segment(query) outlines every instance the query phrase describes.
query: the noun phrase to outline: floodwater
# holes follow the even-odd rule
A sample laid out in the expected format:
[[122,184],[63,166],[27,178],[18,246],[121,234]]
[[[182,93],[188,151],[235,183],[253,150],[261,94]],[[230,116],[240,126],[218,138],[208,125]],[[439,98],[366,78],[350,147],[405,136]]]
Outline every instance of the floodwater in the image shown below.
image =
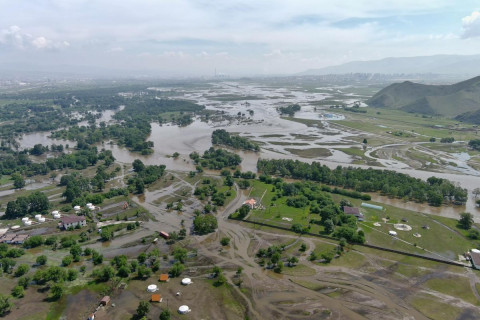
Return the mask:
[[[137,158],[148,164],[164,164],[170,170],[191,171],[195,167],[188,155],[194,151],[201,153],[211,146],[211,134],[213,130],[221,128],[262,143],[262,151],[258,153],[239,151],[234,151],[243,158],[241,166],[243,171],[256,171],[257,158],[296,159],[307,162],[320,161],[332,169],[340,165],[351,165],[352,157],[335,149],[359,144],[351,139],[354,133],[331,127],[325,115],[330,113],[332,119],[336,119],[335,115],[318,107],[313,107],[312,103],[329,97],[327,93],[319,93],[305,92],[299,89],[274,88],[232,82],[214,83],[214,89],[193,89],[184,93],[182,98],[192,100],[211,110],[221,111],[230,116],[218,122],[202,122],[197,119],[190,125],[186,127],[152,124],[152,132],[148,139],[154,142],[154,154],[144,156],[131,152],[114,144],[105,143],[98,146],[111,150],[118,162],[131,163]],[[407,164],[394,160],[383,160],[382,164],[388,169],[395,170],[424,180],[431,176],[446,178],[470,190],[480,186],[479,172],[470,170],[464,174],[428,172],[411,168]],[[476,208],[473,198],[469,198],[466,207],[453,208],[447,207],[436,208],[410,203],[396,203],[402,207],[413,206],[412,210],[448,216],[457,217],[459,211],[470,211],[480,220],[480,213]],[[294,103],[301,104],[302,110],[295,116],[299,119],[313,119],[321,121],[317,125],[311,126],[281,118],[276,108]],[[29,148],[38,143],[49,145],[53,143],[74,145],[75,142],[49,139],[47,133],[34,133],[24,136],[20,143],[22,148]],[[330,157],[304,158],[288,152],[288,148],[301,149],[326,148],[332,153]],[[254,96],[257,98],[248,100],[248,105],[245,100],[227,101],[217,100],[218,95]],[[459,168],[465,168],[466,157],[457,156],[455,160]],[[110,121],[114,111],[105,111],[103,121]],[[181,155],[177,160],[170,157],[175,151]],[[360,165],[354,167],[369,167]],[[237,116],[240,111],[241,116]]]

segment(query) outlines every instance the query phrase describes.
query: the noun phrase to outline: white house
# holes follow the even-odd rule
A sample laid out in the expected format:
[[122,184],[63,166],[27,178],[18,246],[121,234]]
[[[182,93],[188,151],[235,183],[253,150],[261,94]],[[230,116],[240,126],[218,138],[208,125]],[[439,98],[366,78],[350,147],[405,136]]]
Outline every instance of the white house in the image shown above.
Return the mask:
[[86,220],[85,216],[65,216],[61,218],[60,227],[67,229],[71,227],[75,228],[78,225],[80,225],[80,227],[86,226]]

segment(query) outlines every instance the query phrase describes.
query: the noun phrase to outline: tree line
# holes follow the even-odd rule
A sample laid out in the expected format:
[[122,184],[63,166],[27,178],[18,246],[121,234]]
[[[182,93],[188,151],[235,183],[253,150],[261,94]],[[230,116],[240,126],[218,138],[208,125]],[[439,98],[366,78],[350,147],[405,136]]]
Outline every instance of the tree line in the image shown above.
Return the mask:
[[427,202],[433,206],[439,206],[445,203],[464,204],[468,198],[467,190],[455,185],[450,181],[446,179],[431,177],[424,181],[420,179],[411,177],[405,174],[389,170],[382,170],[369,168],[367,169],[339,166],[333,170],[318,162],[314,162],[310,164],[298,161],[290,160],[269,160],[259,159],[257,163],[257,167],[259,171],[267,175],[276,175],[283,177],[315,181],[347,189],[352,189],[359,192],[379,192],[383,195],[407,199],[422,203]]

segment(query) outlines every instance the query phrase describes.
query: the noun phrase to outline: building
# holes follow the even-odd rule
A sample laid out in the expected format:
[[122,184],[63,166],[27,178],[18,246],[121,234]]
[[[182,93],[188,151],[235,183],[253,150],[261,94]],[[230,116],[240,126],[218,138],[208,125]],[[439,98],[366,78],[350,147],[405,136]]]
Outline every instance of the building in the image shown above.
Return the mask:
[[86,226],[86,218],[83,216],[64,216],[61,220],[59,226],[64,229],[67,229],[71,227],[74,228],[78,225],[81,227]]
[[153,294],[151,297],[151,301],[154,302],[162,302],[163,300],[162,296],[159,294]]
[[168,282],[169,280],[169,275],[167,274],[161,274],[159,280],[161,282]]
[[2,243],[6,243],[8,244],[12,243],[13,240],[16,236],[16,234],[7,234],[3,236],[0,240]]
[[472,266],[475,269],[480,270],[480,253],[472,250],[470,253],[470,255]]
[[257,203],[255,199],[251,198],[252,199],[249,199],[243,202],[245,203],[242,204],[247,205],[252,209],[254,209],[256,205],[256,203]]
[[100,305],[105,306],[109,304],[110,302],[110,298],[109,296],[105,296],[101,299],[100,304]]
[[25,240],[29,238],[29,235],[25,234],[19,234],[21,235],[16,235],[14,239],[13,238],[12,243],[17,244],[22,244],[26,241]]
[[360,221],[364,221],[364,215],[360,212],[359,208],[355,207],[344,206],[343,209],[344,213],[349,215],[353,215]]

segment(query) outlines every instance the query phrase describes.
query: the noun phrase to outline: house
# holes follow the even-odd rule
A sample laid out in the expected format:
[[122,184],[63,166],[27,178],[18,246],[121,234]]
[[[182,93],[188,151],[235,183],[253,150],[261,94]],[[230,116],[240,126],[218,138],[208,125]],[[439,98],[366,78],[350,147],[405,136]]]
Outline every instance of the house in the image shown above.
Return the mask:
[[360,221],[364,221],[364,215],[360,212],[359,208],[355,207],[344,206],[343,209],[344,213],[349,215],[353,215]]
[[162,296],[159,294],[153,294],[151,297],[151,301],[154,302],[162,302],[163,300]]
[[100,304],[100,305],[105,306],[109,304],[110,302],[110,298],[109,296],[105,296],[101,299]]
[[14,239],[13,238],[12,243],[17,244],[22,244],[26,241],[25,240],[29,238],[29,235],[25,234],[19,234],[21,235],[16,235]]
[[256,200],[252,198],[250,199],[249,199],[243,202],[245,203],[242,204],[247,205],[252,209],[254,209],[256,205]]
[[475,269],[480,270],[480,253],[472,250],[470,253],[470,255],[472,266]]
[[12,243],[13,240],[16,236],[16,234],[7,234],[3,236],[0,240],[2,243],[6,243],[8,244]]
[[78,225],[81,227],[84,226],[86,226],[86,220],[85,216],[64,216],[59,224],[60,227],[64,229],[67,229],[71,227],[74,228]]
[[169,280],[169,275],[167,274],[161,274],[159,280],[161,282],[168,282]]

